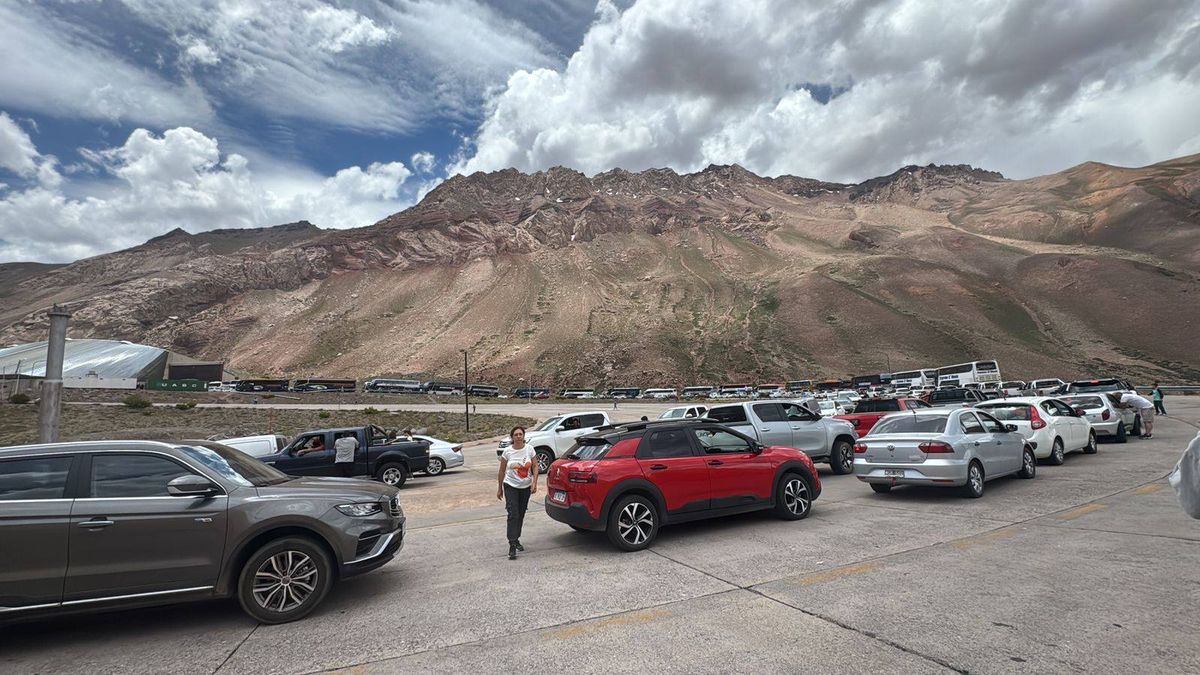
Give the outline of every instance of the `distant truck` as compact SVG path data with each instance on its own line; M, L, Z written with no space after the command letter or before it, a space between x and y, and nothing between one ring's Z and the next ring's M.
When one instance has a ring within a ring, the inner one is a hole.
M835 474L848 474L854 470L854 445L858 437L852 425L846 421L824 417L795 402L785 401L773 402L748 402L717 406L709 409L705 416L752 438L767 446L791 447L802 451L815 461L827 460Z
M539 465L539 473L544 474L555 460L565 454L575 443L578 437L594 431L599 427L611 424L608 414L602 410L558 415L550 418L536 427L526 432L526 443L535 450ZM496 455L500 455L512 445L510 439L504 439L499 444Z
M259 457L260 461L274 466L285 473L298 476L372 477L394 487L401 487L413 473L426 470L429 462L430 442L423 440L408 441L390 436L379 426L371 425L366 427L356 427L316 430L302 433L278 453ZM358 448L352 465L335 464L335 440L350 434L358 440ZM322 450L310 451L319 440Z

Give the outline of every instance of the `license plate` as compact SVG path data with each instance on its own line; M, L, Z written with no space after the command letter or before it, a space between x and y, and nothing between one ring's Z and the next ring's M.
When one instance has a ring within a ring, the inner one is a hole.
M904 477L906 471L902 469L885 469L884 474L887 477Z
M567 500L567 495L565 491L554 491L551 496L551 500L555 502L561 503L565 503Z

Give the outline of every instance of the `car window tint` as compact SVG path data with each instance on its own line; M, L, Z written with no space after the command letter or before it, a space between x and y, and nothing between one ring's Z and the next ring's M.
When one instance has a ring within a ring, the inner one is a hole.
M73 458L69 456L46 456L0 461L0 501L62 499L65 495L68 474Z
M639 458L654 459L661 459L687 457L694 455L685 429L659 431L653 434L648 442L641 444L638 454Z
M1056 400L1050 402L1058 411L1059 416L1071 417L1074 416L1073 410L1065 404Z
M989 433L1004 433L1008 430L1000 422L985 413L980 413L978 416L982 423L985 430Z
M1031 407L1026 404L1012 403L1010 404L998 404L982 406L986 411L1000 420L1017 421L1031 421Z
M960 416L960 428L963 434L979 434L984 433L984 429L977 418L972 413L965 413Z
M737 423L747 421L744 409L740 404L735 406L720 407L709 410L708 417L722 423Z
M725 430L708 428L695 430L694 434L707 454L730 453L750 453L750 443L744 438Z
M1051 416L1059 416L1060 414L1059 410L1055 407L1051 401L1045 401L1040 404L1041 409Z
M604 416L600 414L588 414L579 416L580 424L580 428L591 428L601 426L604 424Z
M785 415L790 420L808 420L812 418L813 414L802 406L792 403L781 404Z
M882 400L878 400L860 401L854 408L853 413L859 413L893 412L901 410L899 401L895 399L886 399Z
M926 402L915 399L909 399L907 405L909 409L924 408L928 408L932 407Z
M167 484L175 478L193 473L180 464L161 456L128 454L115 455L105 454L93 455L90 496L100 498L168 496Z
M763 422L779 422L786 421L779 405L775 403L767 403L765 404L755 404L753 407L755 415Z

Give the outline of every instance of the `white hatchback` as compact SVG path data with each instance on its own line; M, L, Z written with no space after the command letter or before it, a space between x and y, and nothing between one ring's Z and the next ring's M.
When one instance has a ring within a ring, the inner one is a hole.
M1048 460L1049 464L1060 465L1065 461L1065 453L1080 451L1091 455L1097 451L1096 434L1086 416L1079 415L1071 406L1056 398L1050 397L1031 396L1027 397L1013 397L989 401L975 405L1007 424L1013 424L1033 449L1037 458Z

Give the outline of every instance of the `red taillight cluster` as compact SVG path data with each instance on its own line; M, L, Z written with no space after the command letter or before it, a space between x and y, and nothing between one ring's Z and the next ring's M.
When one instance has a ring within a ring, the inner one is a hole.
M1101 416L1103 420L1109 420L1111 416L1111 414L1109 410L1105 409L1102 413Z
M954 448L949 444L942 442L925 442L918 445L921 451L927 454L950 454L954 453Z
M596 472L586 471L569 470L567 478L569 483L597 483L597 476Z
M1046 427L1047 424L1041 417L1036 406L1030 406L1030 414L1031 426L1033 430L1038 430Z
M864 443L856 443L854 446L854 452L857 454L862 454L867 452L868 446Z
M461 453L462 451L462 445L456 445L451 448L453 452L457 453Z

